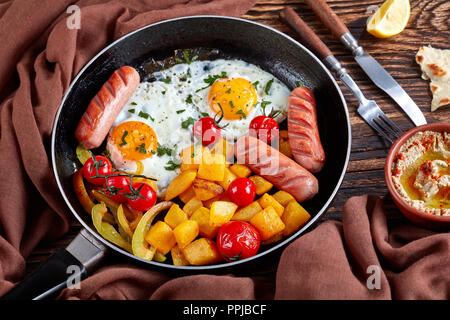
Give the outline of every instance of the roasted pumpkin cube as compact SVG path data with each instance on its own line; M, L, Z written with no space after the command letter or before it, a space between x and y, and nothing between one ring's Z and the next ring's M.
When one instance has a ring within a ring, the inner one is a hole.
M214 226L219 227L231 220L231 219L238 207L235 203L231 202L223 201L217 201L212 204L210 211L210 222L209 220L210 225Z
M273 186L274 185L262 177L258 175L253 175L255 176L250 176L249 179L254 182L256 189L256 193L257 195L261 195L269 191L270 191Z
M182 150L180 154L181 164L180 169L181 171L190 170L196 170L200 167L199 166L202 161L202 157L205 152L209 153L209 149L204 147L200 145L192 145L188 147L187 147Z
M250 176L252 172L250 168L242 164L234 163L236 164L234 164L230 166L230 170L238 177L246 177Z
M198 170L198 177L206 180L213 181L223 181L225 172L225 158L222 154L217 154L203 153L202 160Z
M265 245L272 244L281 240L282 238L283 240L283 232L280 232L270 238L261 242L262 245Z
M167 201L172 199L176 197L184 192L191 186L197 175L197 171L193 170L185 170L187 171L183 171L170 182L166 190L165 196L165 200Z
M273 207L269 206L256 214L250 219L250 223L257 228L261 236L261 240L267 240L274 236L285 229L285 225Z
M289 202L292 201L296 201L296 200L292 195L285 191L281 190L272 195L274 196L272 197L284 207L286 207Z
M195 197L195 193L192 184L187 190L179 195L180 200L184 203L186 203L191 199L194 197Z
M146 235L145 240L152 246L156 247L157 251L164 255L168 253L176 244L176 240L174 236L172 228L166 223L162 221L157 221L150 229Z
M189 263L184 256L183 252L182 251L178 245L171 249L171 253L173 264L173 265L178 266L185 266L189 265Z
M258 200L262 208L266 208L270 206L272 206L280 217L283 215L284 207L270 195L266 193Z
M224 156L227 162L232 162L234 158L234 148L233 143L231 143L222 137L214 146L211 151L211 153L218 154L220 154Z
M236 212L233 216L231 220L248 221L257 213L264 209L261 206L258 201L253 202L247 206L239 209Z
M190 218L190 220L193 220L197 222L199 227L199 234L204 237L212 239L216 236L219 230L219 227L217 227L210 225L209 220L210 222L210 210L204 207L200 207L202 208L199 208L194 212Z
M183 210L188 216L189 217L199 208L203 206L203 205L202 201L201 201L195 197L194 197L186 203L183 208Z
M182 249L188 245L190 243L198 236L199 232L199 226L196 220L186 220L178 225L173 231L176 241L179 247Z
M290 158L292 158L292 152L291 147L289 141L288 135L288 131L286 130L280 130L279 133L279 151L285 155Z
M236 179L237 177L229 168L225 168L224 179L218 183L226 190L228 190L228 188L232 181Z
M291 234L298 230L302 226L311 218L310 214L296 201L292 201L287 204L285 211L282 217L282 220L286 226L283 232L283 235L286 236Z
M203 206L209 209L211 208L212 204L216 201L222 200L221 199L224 193L221 194L213 198L206 201L203 201Z
M188 220L188 217L186 213L180 208L178 204L173 204L170 208L166 214L164 218L164 222L166 222L172 229L174 228L182 222Z
M193 188L197 199L204 201L209 200L217 196L225 191L223 187L220 185L214 182L210 181L204 179L196 178L193 183Z
M209 239L205 238L201 238L194 241L185 247L182 251L186 259L190 264L195 265L206 265L220 262L222 260L222 256L218 250L215 242Z

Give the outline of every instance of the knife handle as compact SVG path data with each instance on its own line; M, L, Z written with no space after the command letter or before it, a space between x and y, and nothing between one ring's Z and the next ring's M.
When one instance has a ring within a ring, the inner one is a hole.
M335 36L340 39L343 34L349 33L349 31L345 24L342 21L327 4L326 0L305 0L305 1L319 18L322 22L333 34Z
M280 18L286 22L296 33L300 38L303 44L304 44L318 56L322 61L328 56L333 55L327 46L314 32L299 16L291 7L286 7L280 14Z

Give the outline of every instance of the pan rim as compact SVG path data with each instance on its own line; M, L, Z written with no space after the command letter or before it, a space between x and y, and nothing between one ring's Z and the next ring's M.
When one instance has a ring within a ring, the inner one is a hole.
M349 112L344 96L337 82L331 73L320 60L307 48L293 38L286 34L269 26L257 22L242 18L216 15L195 15L175 18L161 21L151 24L145 26L128 33L117 39L104 48L88 61L73 79L66 91L62 99L55 116L52 128L51 145L51 156L53 172L60 192L66 204L72 213L80 223L89 233L106 246L115 251L139 262L163 268L184 271L202 271L234 267L240 264L249 262L262 257L283 247L297 238L323 215L326 211L338 192L345 176L349 162L352 142L352 135ZM65 102L79 78L84 74L85 70L105 52L130 36L141 31L161 24L168 23L180 20L199 19L213 19L233 20L244 23L252 24L275 33L285 38L306 52L311 58L315 60L322 69L327 75L335 87L343 105L347 124L348 140L346 155L343 168L336 185L328 199L316 215L301 228L276 245L249 258L232 262L227 262L219 264L200 266L176 266L143 259L136 256L114 245L102 237L89 226L79 215L70 203L68 198L65 193L57 171L55 153L56 130L58 125L61 112Z

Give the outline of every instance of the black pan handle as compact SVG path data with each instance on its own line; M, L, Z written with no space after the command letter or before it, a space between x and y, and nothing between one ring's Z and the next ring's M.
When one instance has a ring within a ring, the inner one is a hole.
M39 299L52 296L67 286L71 278L75 281L84 279L86 276L86 270L80 261L79 261L65 249L62 248L55 251L44 263L40 265L38 269L28 277L3 296L2 300L26 300Z
M39 300L53 297L64 288L71 286L75 287L80 285L80 281L87 277L88 273L96 267L103 258L106 252L106 248L84 229L83 229L68 246L67 248L58 249L51 255L47 259L38 269L8 292L0 299L5 300Z

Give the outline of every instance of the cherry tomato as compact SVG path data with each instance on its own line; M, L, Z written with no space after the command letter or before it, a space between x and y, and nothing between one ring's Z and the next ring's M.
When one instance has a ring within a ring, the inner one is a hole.
M239 206L246 206L253 202L255 198L256 192L256 187L254 183L250 179L241 177L243 178L238 178L232 181L228 188L228 193L232 201Z
M82 168L83 176L89 183L100 186L105 184L105 178L92 178L97 175L107 175L112 173L112 166L110 160L103 156L94 156L95 160L91 157L85 163Z
M109 198L115 202L119 203L123 203L127 201L127 197L123 194L130 194L129 181L130 178L125 176L112 176L107 179L107 183L106 186L107 190L106 192Z
M207 146L216 142L221 138L221 129L217 125L214 119L210 117L204 117L195 122L193 126L193 132L194 136L201 141L203 146Z
M223 255L225 259L229 262L247 258L255 255L258 251L260 244L260 235L257 229L252 225L243 221L231 221L221 226L217 235L217 240L216 240L219 252Z
M156 193L153 188L149 185L145 183L133 183L130 191L133 195L127 199L129 205L134 209L140 211L146 211L155 205L157 198Z
M272 143L273 138L278 136L279 132L279 127L277 122L272 117L261 115L254 118L250 123L250 135L256 136L259 139L268 144Z

